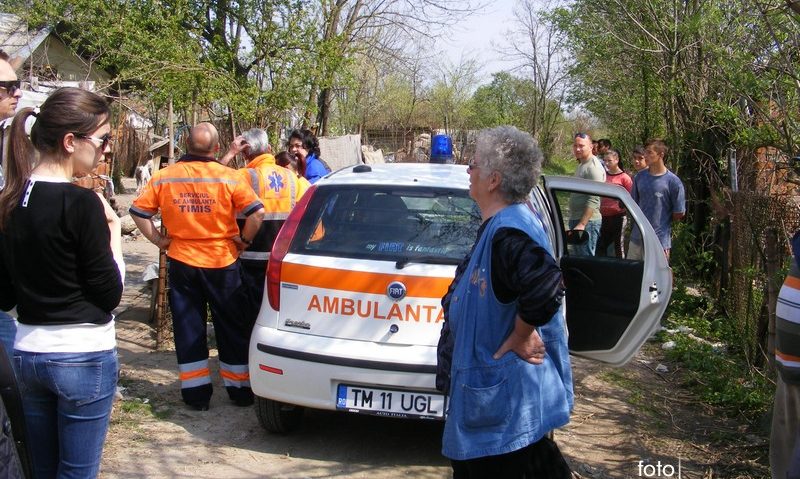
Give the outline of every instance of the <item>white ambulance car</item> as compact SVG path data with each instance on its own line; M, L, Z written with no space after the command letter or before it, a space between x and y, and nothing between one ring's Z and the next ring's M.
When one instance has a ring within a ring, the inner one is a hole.
M443 319L441 300L454 276L455 268L475 242L481 215L468 194L469 178L465 166L424 164L357 165L326 176L307 192L286 221L271 252L264 301L252 335L249 355L250 375L259 421L268 431L286 433L300 425L304 407L403 418L444 419L447 399L435 389L436 348ZM672 273L654 231L628 193L619 186L567 177L544 177L527 203L546 225L567 286L565 304L571 353L613 365L625 364L658 326L672 291ZM569 197L575 194L597 195L624 202L634 223L644 234L644 260L634 261L612 257L569 255L565 229Z

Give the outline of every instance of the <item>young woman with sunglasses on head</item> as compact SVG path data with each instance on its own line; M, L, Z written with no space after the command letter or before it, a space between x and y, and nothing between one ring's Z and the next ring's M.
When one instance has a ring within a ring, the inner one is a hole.
M25 421L32 454L34 478L69 477L91 478L98 474L103 444L108 426L117 379L116 343L112 311L121 300L124 272L121 250L119 219L104 199L90 190L71 184L74 175L91 171L110 146L109 107L104 98L78 88L63 88L54 92L43 104L38 115L30 107L20 111L12 122L7 160L6 185L0 195L0 309L16 307L19 315L14 352L14 365L24 404ZM35 116L29 139L25 133L25 122Z

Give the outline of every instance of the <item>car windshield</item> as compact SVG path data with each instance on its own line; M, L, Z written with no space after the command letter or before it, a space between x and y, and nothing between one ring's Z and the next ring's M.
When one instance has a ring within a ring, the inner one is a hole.
M479 210L466 190L425 188L401 189L390 186L330 186L318 188L299 227L290 249L293 253L379 260L396 261L399 268L413 262L448 264L458 264L468 252L474 242L480 222Z

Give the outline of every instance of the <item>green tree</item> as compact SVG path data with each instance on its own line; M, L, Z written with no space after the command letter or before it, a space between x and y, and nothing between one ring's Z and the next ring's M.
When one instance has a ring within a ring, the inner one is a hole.
M359 56L366 56L375 59L387 59L406 58L407 48L418 37L436 38L453 22L473 12L472 1L454 0L387 0L370 2L363 0L316 0L315 9L318 13L313 58L314 68L310 75L309 108L304 116L310 124L313 113L317 114L316 121L321 135L327 135L330 127L330 115L337 85L349 82L343 75L353 71L347 67Z
M530 107L534 93L533 81L520 79L507 72L499 72L494 74L491 83L479 87L475 92L472 98L472 107L474 111L475 126L479 128L492 127L502 125L513 125L526 131L530 126L526 120L527 113Z
M543 97L534 80L513 75L508 72L494 73L492 82L477 89L472 97L473 125L479 128L507 125L511 125L528 132L537 139L547 161L554 155L560 135L560 125L566 122L559 101L544 96L544 105L540 104Z
M196 2L184 0L34 0L28 4L7 4L35 26L51 26L72 46L96 58L97 64L115 74L114 84L140 93L159 108L172 98L178 111L203 109L213 118L229 116L248 125L275 126L291 109L305 101L309 64L305 60L308 46L305 39L312 28L312 21L307 12L308 3L301 0L249 0L233 3L227 0L207 0Z
M682 2L675 0L578 0L570 6L555 10L553 16L569 38L569 53L575 60L571 73L573 81L572 100L589 108L622 144L633 145L649 136L664 135L673 147L673 166L688 182L694 198L693 233L698 236L708 223L710 191L725 176L720 166L731 147L746 151L765 146L776 147L790 155L797 150L799 105L798 100L800 63L792 46L800 44L797 16L780 0L746 0L734 3L717 0Z
M437 67L437 74L427 96L433 116L431 126L444 129L448 135L454 130L461 130L469 128L473 122L473 112L471 100L474 90L477 85L477 63L470 59L463 59L458 63L446 63Z
M731 34L728 24L734 14L733 8L721 0L703 0L688 2L673 0L578 0L569 7L557 9L553 16L569 38L570 55L575 61L571 73L574 82L571 93L574 103L585 105L612 132L617 144L631 145L650 135L664 135L673 148L672 166L685 181L696 201L692 213L695 234L699 234L708 223L710 178L720 174L717 158L723 158L730 143L731 133L715 117L711 106L715 101L732 102L731 91L722 82L718 65L731 59L725 50L746 39Z

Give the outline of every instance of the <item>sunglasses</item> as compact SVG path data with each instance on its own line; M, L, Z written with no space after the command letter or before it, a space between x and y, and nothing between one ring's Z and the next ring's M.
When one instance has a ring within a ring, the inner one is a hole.
M108 145L113 141L112 134L108 133L100 137L96 137L77 133L74 133L76 137L83 139L89 140L93 142L98 140L100 143L101 150L105 150Z
M0 87L6 90L9 95L13 96L17 90L21 90L21 80L15 80L13 81L0 81Z
M577 133L573 136L576 138L586 139L589 138L589 135L585 133Z

